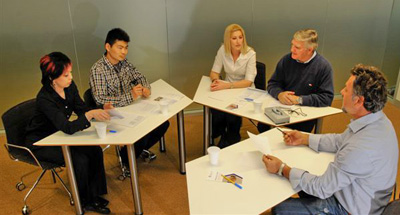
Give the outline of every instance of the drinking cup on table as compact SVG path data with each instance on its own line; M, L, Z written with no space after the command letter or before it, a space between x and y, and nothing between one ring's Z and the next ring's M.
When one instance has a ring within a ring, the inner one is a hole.
M257 99L253 101L254 110L255 114L256 112L257 114L262 112L262 107L263 101L261 100L257 100Z
M161 112L163 115L167 115L168 113L168 107L169 105L167 101L165 101L161 100L159 103L161 111Z
M207 149L208 155L209 153L210 164L215 166L218 165L219 154L220 152L220 148L216 146L212 146Z
M107 124L104 122L98 122L94 124L96 125L95 126L98 136L100 139L104 139L106 136L106 132Z

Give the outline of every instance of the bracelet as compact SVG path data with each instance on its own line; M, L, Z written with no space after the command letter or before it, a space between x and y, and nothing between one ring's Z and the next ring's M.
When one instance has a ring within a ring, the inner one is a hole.
M282 163L277 174L280 176L283 176L283 170L286 164L283 162Z

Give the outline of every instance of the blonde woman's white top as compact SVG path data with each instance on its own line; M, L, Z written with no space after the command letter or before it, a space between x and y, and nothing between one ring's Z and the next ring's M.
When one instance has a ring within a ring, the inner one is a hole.
M256 67L256 53L253 49L249 48L246 54L241 53L235 63L231 54L232 53L226 54L224 46L223 44L219 49L215 58L214 65L213 63L212 71L217 72L215 73L220 73L223 67L226 74L225 81L234 82L243 80L247 80L253 82L257 74Z

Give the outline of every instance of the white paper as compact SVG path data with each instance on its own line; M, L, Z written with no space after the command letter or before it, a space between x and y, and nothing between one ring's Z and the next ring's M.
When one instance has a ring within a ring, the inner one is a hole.
M241 93L238 97L239 99L246 100L250 100L252 101L258 99L262 99L266 97L267 93L266 91L261 90L253 88L247 88L246 90Z
M151 113L155 111L159 110L159 107L158 103L145 101L139 101L141 102L130 104L132 105L127 106L123 108L124 111L133 112L142 112Z
M123 119L124 117L117 109L113 108L114 109L109 109L108 112L113 119Z
M293 109L297 106L291 105L286 105L282 104L279 100L277 100L271 96L271 97L268 101L267 103L266 101L266 106L264 107L282 107L290 109Z
M116 119L112 119L110 122L114 124L121 125L129 127L134 127L136 126L143 121L146 117L144 116L134 114L125 112L121 112L119 113L123 116L122 120L121 118Z
M256 149L257 149L261 152L266 155L272 155L272 153L268 137L258 135L254 135L248 131L247 132L250 138Z
M216 181L221 182L223 181L223 177L222 177L220 172L211 170L207 176L207 178L205 179L212 181Z

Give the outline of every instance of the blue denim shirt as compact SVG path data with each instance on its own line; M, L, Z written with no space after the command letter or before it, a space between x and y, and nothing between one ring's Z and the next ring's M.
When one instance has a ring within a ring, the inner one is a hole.
M330 163L325 173L320 176L313 175L303 170L292 168L290 174L290 183L294 189L301 189L307 193L318 197L324 199L334 195L340 203L349 213L361 215L368 214L381 214L390 199L392 190L396 179L398 159L398 142L393 126L390 121L382 111L371 113L356 120L352 120L347 129L341 134L310 135L309 142L309 147L316 151L320 151L336 153L334 161Z

